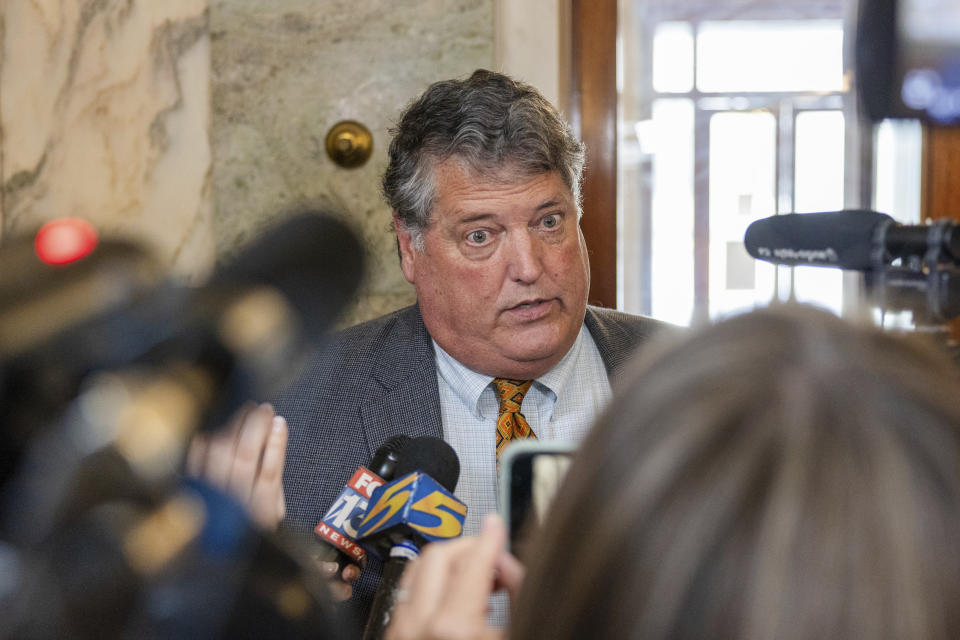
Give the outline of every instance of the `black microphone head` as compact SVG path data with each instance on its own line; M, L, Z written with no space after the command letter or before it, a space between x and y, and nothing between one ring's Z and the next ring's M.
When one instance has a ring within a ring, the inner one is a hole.
M0 360L36 350L71 332L75 333L101 320L108 314L141 303L163 279L163 269L159 260L144 247L126 240L105 238L87 255L67 264L46 264L38 257L32 237L22 236L5 241L0 248Z
M752 257L777 264L790 265L832 266L844 269L865 270L875 266L874 241L879 224L894 221L890 216L879 212L864 210L847 210L835 212L778 215L754 221L747 228L744 239L745 248Z
M379 447L372 458L368 468L385 480L389 481L394 478L397 464L399 460L401 452L405 446L411 439L407 436L402 434L393 437Z
M426 436L411 439L403 448L395 471L395 477L399 477L415 471L420 471L427 474L451 493L455 490L460 471L460 465L457 455L450 445L440 438Z
M345 223L321 212L309 211L286 219L261 235L231 262L222 266L205 286L196 290L186 307L193 312L183 337L170 347L175 351L189 349L192 342L198 345L206 369L224 373L218 403L203 425L209 429L226 423L234 409L249 397L271 397L288 385L312 360L317 346L350 301L363 276L363 249L357 237Z
M230 262L221 266L213 275L207 288L215 291L241 289L260 284L276 288L306 321L303 328L313 336L318 336L326 330L351 300L361 281L364 271L364 249L356 235L347 224L328 214L318 211L306 211L289 218L266 231Z
M856 25L854 63L854 74L859 98L858 105L864 114L873 122L879 122L885 118L901 115L895 112L897 88L895 84L895 75L899 44L897 34L897 9L895 0L864 0L858 3Z

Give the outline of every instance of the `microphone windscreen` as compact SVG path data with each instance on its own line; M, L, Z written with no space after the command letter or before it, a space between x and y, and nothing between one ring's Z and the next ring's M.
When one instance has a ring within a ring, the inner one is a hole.
M32 238L25 236L5 240L0 246L0 360L27 352L85 322L89 322L109 312L143 302L162 279L163 269L156 257L143 247L124 240L105 239L88 255L66 265L53 265L42 262L36 254Z
M364 266L364 250L354 232L343 222L319 212L305 212L288 219L264 233L233 260L220 267L213 275L207 288L215 291L244 289L253 284L262 284L278 289L305 320L302 327L315 337L326 330L351 299L362 278Z
M368 468L385 480L392 480L396 465L399 461L399 455L403 449L410 440L410 437L402 434L393 437L379 447L372 458Z
M395 476L400 478L409 473L420 471L427 474L451 493L455 490L460 471L460 465L457 455L450 445L440 438L426 436L411 439L402 450L397 465Z
M879 212L864 210L847 210L837 212L778 215L758 220L750 224L745 233L744 242L747 252L755 258L785 265L817 265L832 266L847 269L869 269L873 264L873 241L877 226L883 222L892 221L892 217Z

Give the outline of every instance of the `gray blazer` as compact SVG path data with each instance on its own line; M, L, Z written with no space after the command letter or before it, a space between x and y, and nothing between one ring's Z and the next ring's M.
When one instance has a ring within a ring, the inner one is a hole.
M277 412L285 417L291 430L283 479L287 506L285 527L311 532L359 465L366 465L379 446L395 435L442 437L440 405L433 346L416 304L345 330L331 337L310 368L274 402ZM607 309L587 307L585 323L595 341L609 375L613 377L641 343L666 323ZM372 557L356 585L348 606L360 625L364 623L380 572L379 563Z

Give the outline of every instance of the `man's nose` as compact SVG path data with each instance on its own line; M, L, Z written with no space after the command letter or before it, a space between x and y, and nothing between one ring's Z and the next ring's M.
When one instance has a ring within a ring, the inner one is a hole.
M508 269L508 276L514 281L530 283L536 281L543 272L543 253L542 241L533 232L527 231L514 234L511 240Z

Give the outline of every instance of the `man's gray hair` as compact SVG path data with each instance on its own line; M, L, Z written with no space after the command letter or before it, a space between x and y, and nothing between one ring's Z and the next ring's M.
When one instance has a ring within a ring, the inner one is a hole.
M581 193L580 186L585 157L584 147L554 107L535 88L504 75L485 70L478 70L465 80L450 80L434 83L401 115L398 125L390 131L394 136L389 148L389 163L383 178L382 187L385 198L404 226L412 235L416 247L422 249L422 234L429 224L436 193L435 172L437 165L453 157L477 175L497 179L503 168L520 177L558 171L573 196L579 213Z

